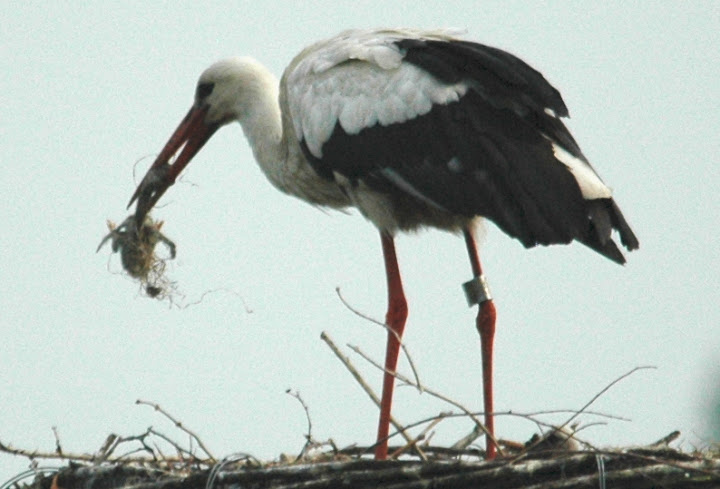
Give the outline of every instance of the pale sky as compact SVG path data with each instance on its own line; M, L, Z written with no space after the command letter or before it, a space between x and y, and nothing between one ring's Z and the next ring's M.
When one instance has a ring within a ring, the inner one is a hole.
M133 405L137 397L157 402L197 432L218 457L240 450L264 459L301 450L306 424L302 408L284 390L298 390L310 409L315 439L333 438L339 446L373 443L378 412L319 337L324 330L340 345L355 344L376 359L384 357L384 331L349 312L334 293L337 286L355 308L378 319L384 316L386 294L380 242L376 230L358 214L325 213L276 192L256 167L238 124L222 129L205 147L154 213L179 250L167 273L177 284L183 309L143 297L108 248L94 253L110 219L121 222L134 187L133 167L139 179L190 106L197 77L213 61L231 55L253 55L278 75L303 46L352 27L467 28L467 38L509 50L540 70L562 94L573 118L567 123L584 152L609 186L642 245L622 268L579 244L527 250L489 223L481 254L497 307L495 400L497 411L529 412L579 408L611 381L636 366L656 366L633 375L602 396L592 409L632 421L580 417L581 423L607 422L584 429L581 437L599 446L649 443L679 428L682 448L701 446L712 438L710 405L720 371L718 214L720 98L720 4L716 2L383 2L173 2L153 7L142 1L90 7L71 2L2 2L2 113L0 129L4 231L0 236L0 304L3 341L0 375L0 442L52 452L54 425L67 452L95 452L108 434L137 435L151 425L182 438L152 409ZM472 277L462 239L435 230L398 238L397 245L410 311L405 340L425 384L477 410L482 409L479 343L460 285ZM409 388L400 388L395 398L395 416L406 424L451 408ZM497 420L497 436L524 441L537 430L533 423L507 415ZM472 429L471 421L440 424L434 442L449 445ZM0 483L27 467L27 460L0 454ZM351 358L378 391L382 375L356 356Z

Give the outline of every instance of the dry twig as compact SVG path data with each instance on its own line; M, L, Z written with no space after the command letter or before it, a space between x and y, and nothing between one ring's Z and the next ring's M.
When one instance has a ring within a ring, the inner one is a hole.
M380 406L380 399L352 364L349 358L342 353L326 332L321 332L321 339L329 346L331 350L349 371L361 387L375 404L379 408ZM408 444L413 443L413 439L409 435L404 427L391 415L390 422L405 440ZM426 460L426 458L419 447L414 447L421 459Z
M503 456L502 450L498 444L497 440L490 434L485 426L477 417L473 412L460 403L434 390L424 387L423 391L434 397L454 406L462 411L493 441L498 448L499 455ZM357 347L349 344L348 347L378 369L386 371L384 367L379 364ZM388 372L396 377L400 381L412 386L417 387L411 379L397 372Z
M569 425L581 414L606 392L619 382L640 370L653 369L657 367L651 366L640 366L632 369L626 373L620 376L611 382L594 396L572 416L561 425L558 429L563 429Z
M56 448L55 450L58 455L62 456L63 454L58 432L56 426L52 426L52 431L54 436Z
M418 373L411 355L399 335L386 324L371 317L359 311L353 307L345 300L340 291L340 287L336 287L336 292L339 298L345 307L359 317L364 319L385 329L390 334L394 335L398 341L399 344L404 353L415 379L415 383L413 385L422 393L424 389L420 381Z
M312 436L312 421L310 416L309 409L307 405L302 398L299 392L294 392L290 389L286 389L286 393L296 399L301 405L305 413L306 418L307 422L307 434L305 435L306 441L300 453L296 458L296 462L302 460L305 456L310 447L316 445L316 443Z
M174 424L178 428L188 434L198 445L205 453L210 460L215 464L215 458L196 434L187 428L178 420L171 415L158 404L138 399L135 404L151 406L155 411L159 412Z

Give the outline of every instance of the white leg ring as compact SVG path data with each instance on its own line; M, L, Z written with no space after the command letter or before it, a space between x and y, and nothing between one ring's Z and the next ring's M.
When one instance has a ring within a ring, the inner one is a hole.
M484 275L480 275L467 282L462 285L469 306L479 305L492 299L487 281Z

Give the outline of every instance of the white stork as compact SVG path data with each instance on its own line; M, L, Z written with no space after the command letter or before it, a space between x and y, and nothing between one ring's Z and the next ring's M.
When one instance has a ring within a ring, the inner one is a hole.
M293 59L280 81L254 59L241 57L218 61L203 72L198 82L194 103L136 190L129 205L138 200L136 218L139 223L217 129L234 121L239 122L261 169L276 188L314 205L339 209L355 206L380 232L388 283L389 304L386 319L389 328L379 426L375 458L386 459L392 394L400 340L408 313L394 247L394 234L427 226L464 234L474 276L465 286L469 302L480 305L476 324L481 337L485 421L489 433L493 434L492 363L495 311L482 274L473 231L478 218L485 217L527 247L578 241L619 264L625 261L611 235L616 230L624 247L632 251L640 245L606 186L584 156L560 118L569 114L559 92L538 72L508 52L459 38L448 31L392 30L352 30L308 47ZM487 458L494 458L496 448L492 436L487 436Z

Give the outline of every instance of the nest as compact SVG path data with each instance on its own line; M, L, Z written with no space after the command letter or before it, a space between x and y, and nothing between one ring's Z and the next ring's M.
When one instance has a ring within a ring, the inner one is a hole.
M128 464L70 465L54 474L38 476L31 484L20 486L26 489L67 489L78 487L89 489L229 489L243 487L274 489L336 488L341 487L356 489L376 488L409 489L447 488L462 489L576 489L587 488L648 489L660 487L670 489L717 488L720 483L720 459L701 454L687 454L666 447L662 449L631 449L596 452L581 452L561 453L549 458L535 459L530 457L491 461L435 460L425 462L396 460L380 462L364 459L337 460L318 463L299 463L287 465L250 464L247 458L224 460L211 466L201 466L179 473Z

